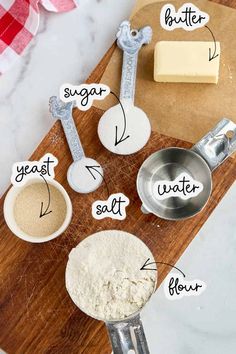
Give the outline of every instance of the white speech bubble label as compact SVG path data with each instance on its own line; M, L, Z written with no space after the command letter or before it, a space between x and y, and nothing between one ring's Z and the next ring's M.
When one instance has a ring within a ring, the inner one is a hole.
M185 173L181 173L176 179L172 181L164 180L157 181L155 182L153 187L153 191L155 198L159 200L163 200L172 197L178 197L185 200L195 197L200 193L202 192L203 188L203 184L200 182L194 180L189 174Z
M27 161L17 162L13 164L12 168L11 183L15 186L21 186L25 184L28 180L34 177L38 177L42 176L47 179L54 179L55 175L54 170L55 166L59 163L56 157L50 153L46 153L39 161Z
M92 205L92 215L94 219L100 220L105 218L108 217L112 219L120 220L124 220L126 217L126 208L129 204L129 198L128 198L122 193L118 193L110 195L108 199L104 201L100 200L95 201Z
M164 282L164 292L167 299L172 300L178 300L186 296L188 297L191 296L197 296L201 295L206 288L206 284L204 281L197 279L189 281L185 280L185 278L180 274L174 273L170 273L166 278Z
M174 5L170 4L165 4L162 8L160 14L160 23L163 28L168 31L174 30L178 28L181 28L187 31L192 31L198 28L204 27L208 23L209 19L209 15L201 10L192 3L185 3L176 11Z
M94 100L102 100L110 93L110 89L107 85L103 84L99 84L94 83L90 84L83 84L79 85L63 84L60 88L60 98L64 103L75 101L77 106L80 110L85 111L91 108L92 105Z

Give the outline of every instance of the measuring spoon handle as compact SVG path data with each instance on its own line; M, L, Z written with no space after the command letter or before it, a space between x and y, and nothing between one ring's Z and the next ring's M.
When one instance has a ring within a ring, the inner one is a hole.
M85 157L84 151L77 131L72 114L73 102L65 103L61 101L58 97L52 96L49 101L50 112L55 119L60 119L66 138L69 147L74 161L78 161Z
M131 25L129 21L123 21L120 26L117 35L117 44L123 51L123 59L122 72L120 94L120 101L128 100L132 103L134 103L135 90L136 76L138 56L138 52L144 44L148 44L151 40L152 36L152 30L150 26L146 26L138 30L134 29L131 29Z
M122 75L121 80L120 95L120 99L121 101L128 100L131 102L130 103L134 104L135 90L136 80L136 76L138 57L138 53L134 54L130 54L124 51L123 56Z

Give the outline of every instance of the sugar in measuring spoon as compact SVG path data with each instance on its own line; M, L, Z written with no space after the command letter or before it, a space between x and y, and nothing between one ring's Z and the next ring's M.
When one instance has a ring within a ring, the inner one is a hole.
M67 172L67 179L69 184L71 188L77 192L82 193L89 193L94 191L101 185L103 178L103 171L101 166L98 162L93 159L86 157L73 119L72 114L73 102L63 103L57 96L52 96L49 101L50 112L55 119L60 119L62 124L69 147L74 161L70 166ZM90 171L91 168L95 168L99 173L94 172L92 175Z
M123 61L120 94L120 101L123 107L122 109L119 104L108 109L101 118L98 125L98 133L101 143L109 150L116 154L127 155L134 153L142 149L149 139L151 132L151 126L148 118L144 111L134 105L135 88L138 54L139 51L144 44L148 44L151 40L152 36L152 31L151 27L147 26L137 30L131 30L129 21L125 21L121 23L117 36L117 44L123 51Z

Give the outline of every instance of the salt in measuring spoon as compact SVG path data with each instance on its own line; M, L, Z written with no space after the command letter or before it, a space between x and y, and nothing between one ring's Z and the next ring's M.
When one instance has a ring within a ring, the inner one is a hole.
M103 171L101 166L98 162L93 159L86 157L74 122L72 114L73 102L63 103L57 96L52 96L49 101L49 105L50 111L53 117L61 120L62 126L64 130L67 141L73 158L73 162L70 166L67 172L67 179L69 184L71 188L77 192L82 193L89 193L94 191L101 185L103 178ZM99 171L99 173L94 172L92 175L90 171L92 167Z
M101 118L98 125L98 133L101 143L109 150L116 154L127 155L134 153L142 149L149 139L151 132L151 126L148 118L144 111L134 105L135 88L138 54L139 51L144 44L148 44L151 40L152 36L152 29L148 26L142 28L138 30L132 30L129 21L123 21L120 26L117 35L117 44L123 51L123 61L120 94L120 101L124 107L124 112L119 104L108 109Z

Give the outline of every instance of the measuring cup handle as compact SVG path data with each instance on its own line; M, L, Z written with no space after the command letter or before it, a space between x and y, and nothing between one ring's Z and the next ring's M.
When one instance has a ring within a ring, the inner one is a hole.
M208 133L198 142L192 147L192 150L204 158L211 170L212 171L218 167L222 163L233 153L236 151L236 124L228 119L224 118Z
M147 343L142 323L140 317L140 315L136 315L136 316L130 319L125 320L121 322L107 322L106 324L112 346L113 354L127 354L131 353L138 354L150 354Z

